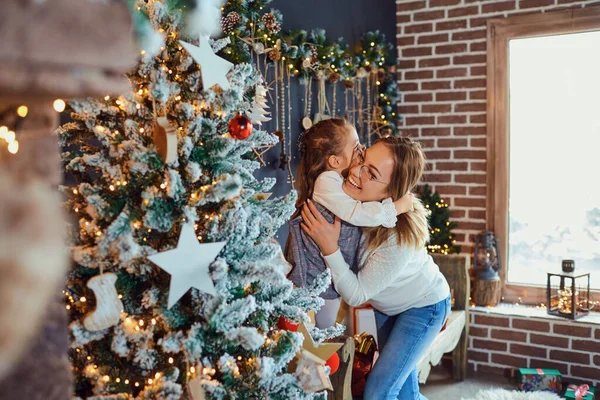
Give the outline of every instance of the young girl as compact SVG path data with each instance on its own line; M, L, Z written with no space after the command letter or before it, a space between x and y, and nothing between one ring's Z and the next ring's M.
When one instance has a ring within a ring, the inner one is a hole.
M355 266L362 232L354 227L372 227L383 226L392 229L396 224L397 215L409 211L412 206L412 195L407 195L394 202L389 198L381 202L361 202L354 199L344 192L343 187L344 179L341 174L348 169L355 158L360 157L363 150L355 129L346 119L335 118L318 122L303 135L300 145L301 159L297 172L297 188L298 192L297 211L290 222L288 239L286 244L285 257L293 267L288 277L296 286L301 287L311 284L316 277L327 269L316 243L301 231L300 207L310 198L321 206L320 211L324 212L329 221L333 222L334 215L342 219L342 225L339 246L349 265ZM325 304L315 315L317 328L325 328L335 325L336 319L340 304L340 297L331 285L321 296L325 300ZM357 183L348 180L353 186Z

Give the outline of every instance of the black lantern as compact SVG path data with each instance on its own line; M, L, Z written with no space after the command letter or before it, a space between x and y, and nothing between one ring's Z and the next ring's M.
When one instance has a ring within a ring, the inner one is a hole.
M500 265L498 243L492 232L484 232L478 236L475 245L474 271L478 280L499 280L498 272Z
M561 272L557 273L552 273L548 272L547 285L547 314L559 316L575 320L589 314L590 308L590 273Z

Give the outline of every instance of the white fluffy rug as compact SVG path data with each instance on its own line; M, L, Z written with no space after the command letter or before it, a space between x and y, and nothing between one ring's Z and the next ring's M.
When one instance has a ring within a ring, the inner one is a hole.
M560 400L561 398L555 394L548 392L530 392L510 391L502 389L491 389L487 390L481 390L472 398L463 398L460 400Z

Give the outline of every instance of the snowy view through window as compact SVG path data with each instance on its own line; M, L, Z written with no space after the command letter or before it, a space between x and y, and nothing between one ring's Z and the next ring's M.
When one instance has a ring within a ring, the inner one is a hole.
M510 283L546 284L546 271L560 271L562 259L574 259L576 271L590 271L593 288L600 289L600 181L598 177L600 158L600 31L574 34L510 40L509 46L510 114L509 250L508 279Z

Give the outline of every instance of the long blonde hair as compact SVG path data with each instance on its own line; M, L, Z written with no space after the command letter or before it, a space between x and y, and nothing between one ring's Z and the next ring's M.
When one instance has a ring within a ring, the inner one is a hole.
M413 190L421 180L425 166L425 158L420 144L407 137L398 138L394 137L381 138L376 143L384 144L390 151L394 160L394 168L388 188L389 193L394 201ZM374 250L389 239L395 230L398 244L413 246L417 249L422 249L429 240L428 213L420 200L415 197L414 202L414 210L401 214L397 217L397 223L395 228L376 227L363 229L367 237L368 250Z

